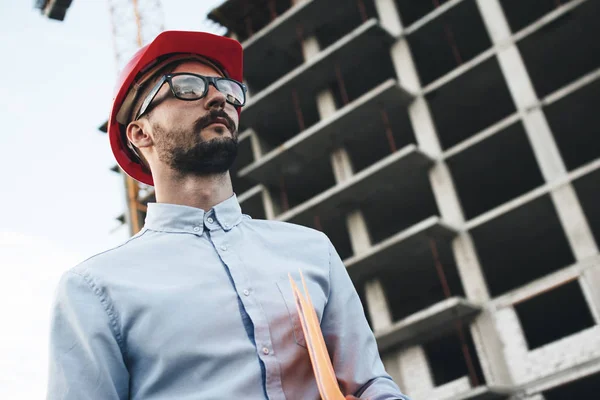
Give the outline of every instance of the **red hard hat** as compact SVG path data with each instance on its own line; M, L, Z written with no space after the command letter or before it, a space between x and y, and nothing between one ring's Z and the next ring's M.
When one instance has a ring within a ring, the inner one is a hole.
M151 174L128 146L124 133L135 97L132 93L139 89L139 83L135 80L158 65L166 55L177 53L200 56L209 60L231 78L241 82L243 78L243 53L242 46L238 41L221 36L203 32L183 31L163 31L150 43L138 50L121 72L116 87L108 123L108 132L111 148L119 166L130 176L140 182L153 186L154 182Z

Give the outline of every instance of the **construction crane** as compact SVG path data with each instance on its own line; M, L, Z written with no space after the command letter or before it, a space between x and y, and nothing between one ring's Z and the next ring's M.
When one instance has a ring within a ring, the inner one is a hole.
M109 4L113 43L117 68L119 72L133 54L142 46L150 41L164 29L164 16L161 0L107 0ZM124 178L127 207L125 215L119 218L121 222L129 224L130 232L133 235L139 232L143 224L148 202L153 200L154 192L152 187L139 183L127 175L117 167L113 170L120 171ZM200 24L214 31L223 31L223 27L205 18ZM106 122L100 129L106 132Z
M161 0L107 0L109 11L116 69L118 74L133 54L141 47L150 41L164 29L164 15ZM152 187L137 182L122 171L120 167L116 166L110 169L122 175L124 181L127 207L124 214L117 218L121 223L129 225L130 234L134 235L140 231L147 208L146 204L153 199L154 191ZM34 0L34 7L40 10L45 17L56 20L63 21L73 0ZM206 18L200 23L210 30L223 33L224 27ZM99 127L102 132L107 133L108 120ZM213 4L220 0L213 0Z
M62 21L64 20L67 11L73 0L35 0L34 7L40 10L43 15L51 19Z
M107 0L109 6L112 36L117 72L121 71L130 57L141 47L151 40L164 29L164 16L160 0ZM146 211L146 205L147 199L153 192L151 188L139 183L118 169L123 176L124 180L127 206L126 215L132 235L138 233L143 223L143 215Z
M117 75L125 65L127 61L137 50L164 30L164 17L160 0L107 0L110 17L112 38L117 71ZM125 215L118 218L122 223L128 223L132 235L138 232L141 228L143 216L146 211L146 203L153 194L153 188L140 184L115 166L112 170L121 173L124 179L127 207ZM60 21L64 21L68 8L72 5L72 0L34 0L34 8L39 9L42 15L48 18ZM99 128L103 133L107 131L107 120Z

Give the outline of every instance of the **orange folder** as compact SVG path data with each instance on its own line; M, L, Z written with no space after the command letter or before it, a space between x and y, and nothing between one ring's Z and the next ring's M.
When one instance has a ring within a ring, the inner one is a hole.
M295 298L296 307L301 323L316 381L322 400L344 400L345 398L340 389L331 362L320 327L317 315L315 311L301 271L300 275L306 298L300 291L290 274L288 274Z

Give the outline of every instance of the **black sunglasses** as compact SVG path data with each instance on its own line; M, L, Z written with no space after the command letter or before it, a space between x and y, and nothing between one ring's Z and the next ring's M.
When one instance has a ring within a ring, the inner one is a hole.
M200 99L206 96L210 85L213 85L217 90L225 95L226 101L236 107L240 107L245 105L247 88L244 84L235 80L224 77L211 77L190 73L183 72L163 75L162 77L147 95L143 103L134 120L137 120L145 113L164 83L168 82L170 88L173 95L180 100L191 101Z

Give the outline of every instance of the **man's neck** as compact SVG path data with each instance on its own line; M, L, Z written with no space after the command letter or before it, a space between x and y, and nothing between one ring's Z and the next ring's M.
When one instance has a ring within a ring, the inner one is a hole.
M165 203L182 205L199 208L208 211L214 206L229 198L233 195L232 185L229 173L227 172L225 174L205 176L156 177L155 184L156 202L160 203Z

